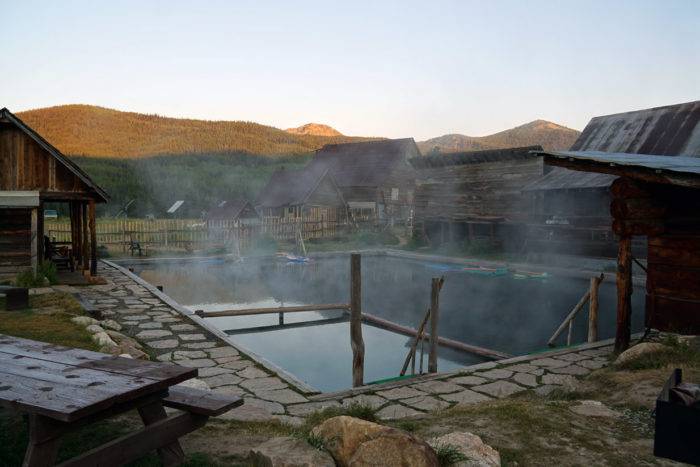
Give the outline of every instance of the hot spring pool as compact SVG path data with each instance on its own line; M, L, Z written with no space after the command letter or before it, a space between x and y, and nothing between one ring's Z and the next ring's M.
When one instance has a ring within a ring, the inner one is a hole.
M588 281L583 279L551 276L544 280L516 279L511 274L494 277L448 271L440 264L381 255L364 255L362 261L363 311L406 326L417 328L429 305L431 278L445 275L446 280L440 296L439 334L444 337L516 355L544 348L549 337L588 288ZM211 311L226 309L268 307L328 303L347 303L349 299L349 254L316 259L306 264L292 264L271 259L237 262L210 261L190 262L158 262L133 266L135 272L152 284L164 286L164 292L189 309ZM351 387L351 352L348 322L340 311L287 313L283 323L294 325L284 329L268 328L278 325L278 314L235 317L207 318L210 323L230 335L230 339L269 360L319 390L332 391ZM363 323L363 336L365 344L365 381L369 382L398 376L410 343L409 337ZM615 325L615 284L608 279L600 287L599 339L613 337ZM484 361L479 357L442 347L439 351L438 370L444 371ZM633 331L641 330L643 323L643 291L633 294ZM584 342L587 332L587 314L584 310L575 321L573 342ZM427 342L424 368L427 368Z

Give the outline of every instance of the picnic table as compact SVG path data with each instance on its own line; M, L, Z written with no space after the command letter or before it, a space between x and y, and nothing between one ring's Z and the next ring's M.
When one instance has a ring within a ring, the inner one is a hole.
M29 441L23 466L47 466L54 465L61 436L69 431L133 409L137 409L145 426L140 429L59 464L63 466L117 466L135 460L156 449L165 466L177 465L185 459L178 438L205 425L209 416L216 416L242 404L239 397L221 395L174 385L197 376L197 370L172 364L129 359L85 350L69 348L0 334L0 406L28 414L29 426ZM168 416L164 407L172 407L182 411Z

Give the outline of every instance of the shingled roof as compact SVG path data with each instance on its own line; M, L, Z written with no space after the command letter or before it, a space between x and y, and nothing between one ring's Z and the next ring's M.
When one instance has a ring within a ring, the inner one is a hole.
M540 145L533 146L486 150L441 154L430 156L422 156L411 159L410 163L417 169L460 165L508 160L529 159L538 157L533 151L543 150Z
M642 154L664 156L681 156L700 157L700 101L685 103L597 117L591 120L571 148L574 152L589 152L594 151L610 153ZM525 191L588 188L601 188L608 187L616 177L612 175L600 173L585 174L556 166L546 175L524 188ZM548 154L548 151L537 151L541 154Z
M391 139L341 144L328 144L317 150L308 167L317 173L327 170L340 187L380 187L399 164L406 164L408 159L421 155L413 138Z
M256 202L256 207L267 208L274 208L286 206L294 206L303 205L308 198L316 189L325 178L329 178L333 184L337 187L333 177L329 174L328 170L320 171L314 168L308 166L302 169L294 170L283 168L277 170L273 173L265 187L261 191Z

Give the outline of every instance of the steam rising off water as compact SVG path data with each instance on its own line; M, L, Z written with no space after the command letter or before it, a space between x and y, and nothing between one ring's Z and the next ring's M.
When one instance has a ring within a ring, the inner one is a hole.
M381 256L364 256L362 265L363 311L406 326L417 328L429 305L431 278L445 274L446 280L440 296L440 336L513 354L523 354L544 348L549 337L588 288L588 280L550 276L547 280L515 279L510 276L486 277L460 272L444 272L439 264ZM154 285L163 285L166 293L189 309L216 310L349 302L349 255L340 255L316 260L308 264L289 264L273 260L247 260L241 263L214 261L166 263L134 267L137 273ZM261 332L240 333L243 328L278 325L278 314L252 316L209 318L212 324L225 331L236 331L230 339L275 363L323 392L351 387L351 357L349 323L343 322ZM365 347L365 382L397 376L408 350L409 337L363 323ZM613 282L609 280L600 285L599 338L604 339L614 335L615 315L615 290ZM439 370L444 371L484 361L479 357L440 347ZM283 319L286 324L343 317L342 311L318 312L287 313ZM642 328L643 293L634 293L633 298L633 332ZM581 312L575 322L573 343L584 342L587 330L587 313Z

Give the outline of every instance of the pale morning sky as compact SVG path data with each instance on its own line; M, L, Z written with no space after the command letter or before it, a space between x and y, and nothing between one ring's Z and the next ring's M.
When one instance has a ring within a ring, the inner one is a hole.
M0 0L0 105L14 111L70 103L88 103L117 109L179 117L254 121L283 128L312 121L327 123L347 134L426 138L449 133L484 135L541 118L581 130L592 116L700 99L700 0L556 1L304 1L32 1Z

